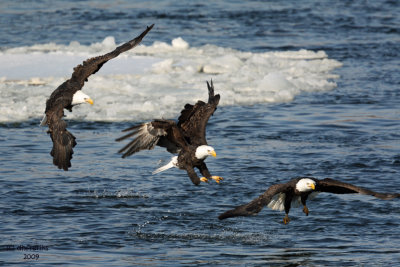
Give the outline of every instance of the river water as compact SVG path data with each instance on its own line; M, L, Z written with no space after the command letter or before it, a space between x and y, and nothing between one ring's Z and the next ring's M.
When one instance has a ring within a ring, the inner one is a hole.
M228 209L247 202L264 192L270 185L299 176L329 177L382 192L399 192L400 150L400 77L399 73L400 7L397 1L227 1L131 1L5 1L0 2L0 212L0 264L5 266L22 264L78 266L178 265L315 266L394 265L400 261L400 200L385 201L366 196L321 194L308 203L310 214L307 218L299 209L291 209L291 224L282 225L284 213L266 208L256 216L218 221L217 216ZM177 118L184 104L207 99L206 80L211 80L221 97L220 105L208 124L207 137L219 156L206 160L212 174L224 177L222 184L211 183L194 186L183 171L174 168L152 176L152 171L170 159L171 155L162 149L143 151L123 160L117 152L122 145L113 141L121 135L121 130L133 124L157 118ZM67 173L52 166L50 138L39 124L45 108L46 99L56 87L71 75L72 68L87 58L111 51L115 46L136 36L153 22L156 26L144 39L140 46L105 64L100 72L90 77L83 90L95 100L95 106L82 105L67 113L68 129L78 138L71 168Z

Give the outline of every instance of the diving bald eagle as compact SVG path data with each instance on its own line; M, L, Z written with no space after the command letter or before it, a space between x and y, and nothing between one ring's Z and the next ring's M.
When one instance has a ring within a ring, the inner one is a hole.
M64 116L64 108L72 112L72 107L79 104L86 103L93 104L93 100L88 95L84 94L81 90L90 75L95 74L107 61L116 57L120 54L133 48L139 44L143 38L152 28L154 24L149 27L140 35L134 39L118 47L113 51L104 55L88 59L81 64L75 67L70 79L61 84L50 96L46 103L45 115L40 125L43 126L48 125L49 129L48 132L53 142L53 146L50 154L53 158L53 164L66 171L71 167L71 161L74 148L76 144L75 137L66 129L67 123L62 119Z
M303 211L308 217L309 211L306 205L306 201L310 196L310 199L318 193L321 192L325 192L337 194L348 194L357 193L365 195L370 195L380 199L387 200L400 197L400 194L396 193L392 194L388 193L379 193L350 184L327 178L321 180L311 177L301 177L290 180L286 183L272 185L261 195L257 198L246 204L237 207L222 214L218 218L221 220L232 217L241 216L248 216L259 213L265 205L274 210L285 210L286 215L283 220L284 224L288 224L290 220L288 216L291 205L297 205L301 203L303 206Z
M220 99L220 94L214 95L214 87L211 79L211 85L207 82L209 96L207 104L200 100L194 105L186 104L183 109L177 123L172 120L168 120L160 119L134 126L122 131L130 133L115 140L120 141L133 137L135 138L117 152L123 153L122 158L129 156L141 150L147 149L150 150L156 146L165 147L169 153L178 153L178 156L173 157L170 162L154 171L153 174L161 172L170 168L175 167L185 170L193 183L199 185L200 181L206 182L210 179L214 179L218 184L222 177L216 176L211 176L204 161L208 155L216 157L216 153L213 147L208 146L206 139L206 125L210 117L216 109ZM198 168L200 173L205 177L199 178L195 172L194 167Z

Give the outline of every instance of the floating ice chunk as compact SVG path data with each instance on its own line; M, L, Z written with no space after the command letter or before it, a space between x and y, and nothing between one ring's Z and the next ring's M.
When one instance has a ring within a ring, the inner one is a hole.
M167 59L160 62L154 63L152 66L152 71L156 73L166 73L172 70L172 65L174 62L174 60L172 59Z
M112 47L110 48L114 49L116 45L115 40L116 39L112 36L109 36L107 37L103 40L101 44L106 47Z
M189 48L189 44L180 37L176 38L172 40L172 45L174 48L181 49L187 49Z

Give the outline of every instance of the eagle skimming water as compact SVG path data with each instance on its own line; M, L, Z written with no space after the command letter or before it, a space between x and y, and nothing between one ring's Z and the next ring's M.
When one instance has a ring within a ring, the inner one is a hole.
M284 224L288 224L290 220L288 216L291 205L302 203L303 207L303 211L308 217L309 211L306 205L307 198L315 196L315 193L324 192L338 194L349 194L356 193L366 195L370 195L380 199L387 200L400 197L400 193L389 194L391 193L379 193L350 184L338 181L330 178L326 178L321 180L311 177L301 177L290 180L286 183L276 184L269 187L262 195L248 203L237 207L231 210L225 212L218 217L221 220L232 217L241 216L248 216L256 214L261 211L264 206L267 206L274 210L285 210L286 215L283 220Z

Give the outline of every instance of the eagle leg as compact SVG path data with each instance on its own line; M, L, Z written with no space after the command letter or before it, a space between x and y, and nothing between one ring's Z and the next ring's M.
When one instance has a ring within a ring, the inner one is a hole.
M306 215L307 217L309 213L308 207L307 209L306 203L308 196L308 194L303 194L301 197L301 202L303 205L303 211Z
M285 224L288 224L290 220L288 215L291 207L291 203L293 198L293 195L289 194L285 194L285 196L286 196L284 200L285 216L283 220L284 225Z
M306 215L307 217L309 213L309 210L306 205L304 205L303 210L303 211Z
M209 179L213 179L214 180L218 183L222 180L223 180L223 178L219 176L211 176L210 172L209 172L207 167L205 163L203 162L202 164L197 167L203 176L203 177L200 178L200 181L204 182L208 182Z
M187 173L191 180L194 185L199 185L201 180L197 175L194 170L194 169L189 167L189 168L186 169Z
M285 224L288 224L290 221L290 217L289 219L288 214L286 214L283 220L284 225Z

